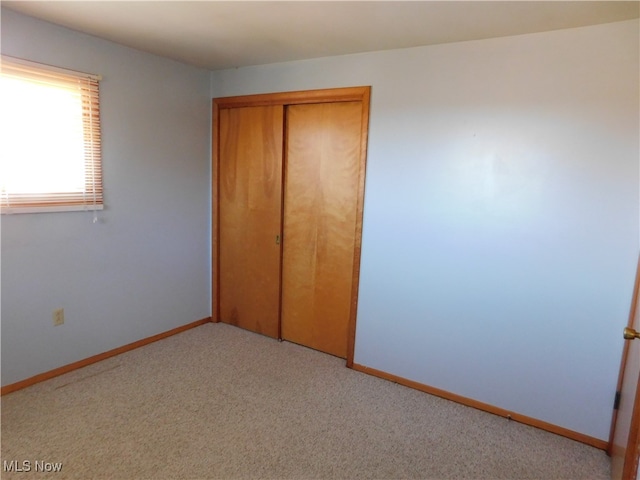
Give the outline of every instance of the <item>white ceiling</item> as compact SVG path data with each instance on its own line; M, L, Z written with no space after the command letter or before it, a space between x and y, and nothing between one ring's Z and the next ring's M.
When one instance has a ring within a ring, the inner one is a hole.
M296 1L290 2L250 1L1 1L4 7L141 50L211 70L346 54L506 36L620 21L639 17L639 1L462 1Z

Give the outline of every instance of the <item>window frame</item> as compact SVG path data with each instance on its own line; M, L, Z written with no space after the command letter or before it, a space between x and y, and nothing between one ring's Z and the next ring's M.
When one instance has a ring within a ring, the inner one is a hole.
M30 81L57 88L64 88L72 92L78 91L81 103L82 129L84 157L84 191L64 191L48 193L9 193L0 189L0 214L9 214L78 211L97 211L104 210L102 163L102 148L100 110L100 86L101 76L40 63L1 54L0 67L0 76L21 79L28 77Z

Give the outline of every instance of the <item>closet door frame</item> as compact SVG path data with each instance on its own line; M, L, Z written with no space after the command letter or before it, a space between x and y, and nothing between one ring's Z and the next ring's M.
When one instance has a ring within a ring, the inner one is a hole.
M220 322L219 295L219 235L220 231L219 218L220 142L220 110L224 109L257 106L278 105L282 106L317 103L362 102L361 138L356 216L354 254L349 322L348 329L346 366L352 368L354 355L359 282L365 181L369 117L370 94L371 86L353 87L259 94L217 98L213 99L212 124L212 259L212 319L215 323Z

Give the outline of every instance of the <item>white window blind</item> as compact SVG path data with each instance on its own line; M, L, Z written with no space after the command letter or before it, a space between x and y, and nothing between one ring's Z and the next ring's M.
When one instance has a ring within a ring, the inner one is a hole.
M62 69L10 57L2 56L0 67L0 207L3 213L79 210L101 210L103 205L99 88L99 76Z

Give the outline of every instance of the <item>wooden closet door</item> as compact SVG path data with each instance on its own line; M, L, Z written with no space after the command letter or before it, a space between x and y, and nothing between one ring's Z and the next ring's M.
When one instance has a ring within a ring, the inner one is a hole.
M283 272L282 277L282 338L297 343L344 358L347 354L347 341L351 306L361 152L362 102L338 102L287 106L284 212Z
M281 247L277 239L281 234L283 114L283 105L221 109L219 115L219 254L219 313L221 321L276 338L279 333L279 318Z

